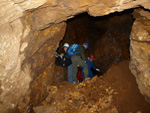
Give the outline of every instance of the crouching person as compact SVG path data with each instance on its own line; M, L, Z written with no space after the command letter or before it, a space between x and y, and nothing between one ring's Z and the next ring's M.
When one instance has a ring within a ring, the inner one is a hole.
M94 55L90 55L87 59L86 63L87 63L89 75L87 75L91 78L93 78L94 77L91 69L93 69L99 72L100 70L97 68L96 67L94 64L93 59L94 61Z
M71 57L73 68L73 80L75 84L77 81L77 69L78 65L82 67L83 67L83 71L85 76L85 80L88 79L89 79L88 76L88 68L86 62L85 55L85 51L88 47L88 43L83 43L83 45L74 44L70 46L70 48L68 50L68 55L72 56Z

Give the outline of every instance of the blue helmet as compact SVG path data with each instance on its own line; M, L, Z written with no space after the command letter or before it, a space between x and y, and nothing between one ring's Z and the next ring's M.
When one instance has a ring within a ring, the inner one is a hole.
M87 46L87 50L88 48L89 47L87 42L82 43L86 46Z

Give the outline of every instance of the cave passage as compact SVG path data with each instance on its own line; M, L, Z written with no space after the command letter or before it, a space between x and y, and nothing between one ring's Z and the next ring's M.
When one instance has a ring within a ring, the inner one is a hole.
M86 112L90 110L103 113L108 113L106 112L115 113L127 113L132 112L141 113L146 113L150 110L149 105L144 99L144 97L140 94L134 75L130 72L129 65L130 54L129 50L130 46L130 36L132 25L134 21L132 14L132 10L128 10L120 13L116 13L101 17L92 17L85 13L75 16L74 18L67 21L67 27L66 32L62 41L61 41L57 50L57 53L64 53L63 46L65 43L69 43L69 45L76 43L81 45L85 42L89 42L89 49L87 49L85 53L86 59L92 53L95 57L94 63L99 70L100 68L100 72L93 71L93 75L98 75L87 81L83 81L82 83L70 85L67 80L67 69L61 66L57 66L56 72L57 71L56 79L57 83L55 84L59 89L53 98L53 94L51 94L46 98L49 100L54 99L56 103L61 103L61 106L64 106L65 110L69 112ZM52 110L56 107L51 104L50 105ZM57 109L58 111L64 108L58 107ZM60 83L62 80L67 82Z
M76 43L81 45L85 42L89 42L89 49L85 51L87 52L85 54L86 58L91 54L95 55L95 60L94 62L96 66L97 67L101 70L99 73L95 71L92 72L96 75L101 75L105 73L109 69L110 65L119 63L120 62L126 59L129 59L130 54L129 53L129 49L130 43L129 39L132 26L134 20L132 17L132 10L128 10L120 13L114 13L106 16L100 17L92 17L87 14L88 13L83 13L74 17L73 19L69 19L67 22L67 27L66 32L63 39L60 43L60 47L57 50L58 53L62 53L64 52L62 47L64 43L69 43L69 45Z
M55 72L53 80L53 84L49 88L49 93L45 99L39 107L35 107L34 111L39 111L39 108L42 112L48 109L49 112L63 112L70 113L79 112L83 113L88 112L115 113L147 113L147 111L150 111L149 104L145 100L143 96L141 95L139 90L134 76L131 72L129 68L129 64L130 54L129 50L130 46L130 38L131 30L134 20L132 16L132 10L127 10L120 13L116 13L101 17L92 17L85 13L78 15L71 19L67 20L67 26L66 31L63 38L60 42L55 55L56 56L54 70ZM58 56L64 52L63 44L67 43L71 45L75 43L81 45L85 42L89 42L89 47L85 53L87 59L92 53L95 57L94 63L96 67L100 69L100 72L93 71L93 75L98 75L89 80L85 80L81 83L77 83L73 84L68 83L68 75L67 70L64 65L62 66L58 66L57 61ZM45 105L50 107L45 108Z

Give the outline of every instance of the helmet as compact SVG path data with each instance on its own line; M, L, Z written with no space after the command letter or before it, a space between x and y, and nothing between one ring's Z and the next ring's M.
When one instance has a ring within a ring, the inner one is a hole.
M89 57L89 58L94 59L95 58L94 55L91 54Z
M88 50L88 43L86 42L82 43L87 47Z
M69 44L67 43L66 43L62 46L65 47L69 48Z

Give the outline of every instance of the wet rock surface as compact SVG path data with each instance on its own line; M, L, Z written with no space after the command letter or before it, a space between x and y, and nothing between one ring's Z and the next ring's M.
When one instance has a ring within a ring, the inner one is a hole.
M86 113L84 112L90 113L94 113L98 112L107 113L136 113L140 112L142 113L146 113L150 112L149 104L145 101L143 96L140 93L137 87L136 82L134 77L131 73L128 67L128 60L122 62L117 65L113 65L105 75L99 77L95 76L93 79L76 84L70 84L66 82L65 82L58 86L49 86L49 94L45 100L38 106L33 108L36 113L67 113Z

